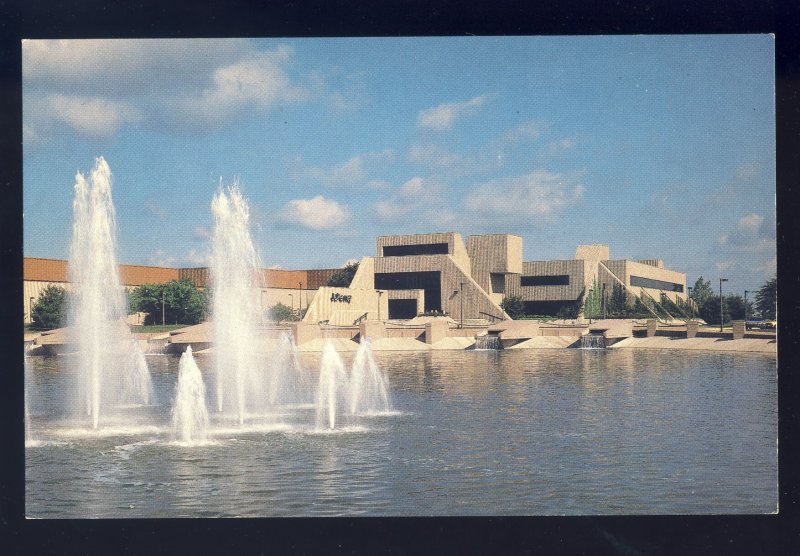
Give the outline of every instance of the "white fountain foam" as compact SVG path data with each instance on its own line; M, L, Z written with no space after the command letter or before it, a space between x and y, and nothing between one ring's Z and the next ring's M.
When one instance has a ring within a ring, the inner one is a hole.
M179 360L179 372L175 398L172 414L173 434L175 438L183 442L188 443L205 440L209 423L205 387L201 373L192 355L192 349L189 345Z
M116 258L116 230L115 213L111 192L111 171L104 158L98 157L91 175L91 186L80 172L76 175L72 239L68 275L72 288L69 305L69 339L78 349L77 365L81 411L88 415L94 428L98 428L101 414L109 412L117 403L136 403L149 404L152 399L153 386L145 360L137 343L133 339L125 322L128 307L125 293L120 283Z
M272 354L269 372L270 381L269 400L270 404L279 406L283 408L299 408L313 404L312 382L309 370L301 363L297 346L294 342L291 333L286 332L282 334L277 350Z

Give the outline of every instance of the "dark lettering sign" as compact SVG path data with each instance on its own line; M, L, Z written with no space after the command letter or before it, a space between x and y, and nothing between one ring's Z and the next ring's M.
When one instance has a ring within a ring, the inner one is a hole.
M332 302L340 302L347 303L349 304L351 300L352 295L344 295L337 293L332 293L330 300Z

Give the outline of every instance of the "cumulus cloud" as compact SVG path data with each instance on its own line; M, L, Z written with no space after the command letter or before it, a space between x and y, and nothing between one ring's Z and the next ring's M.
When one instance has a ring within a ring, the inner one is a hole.
M333 200L326 199L319 195L309 199L299 199L289 201L278 214L279 221L285 224L315 230L330 230L344 225L350 219L350 211L348 207L340 204Z
M148 259L149 263L154 266L165 267L174 267L177 259L173 256L167 253L163 249L158 249L149 256Z
M475 218L511 225L540 225L554 222L565 209L579 202L583 198L584 187L578 180L579 174L550 173L544 170L537 170L529 174L495 180L473 187L463 202L464 209Z
M60 94L51 94L30 104L30 112L35 113L37 121L49 120L66 124L82 135L98 137L106 137L114 135L124 124L141 121L142 117L142 112L128 102L111 100L100 97L94 97L72 96ZM28 130L29 137L38 135L34 122L25 126Z
M206 252L202 252L195 249L190 249L185 256L184 260L187 264L195 266L209 266L211 261L210 254Z
M774 249L774 229L769 229L763 225L765 218L757 213L752 213L739 218L734 229L720 235L716 242L721 246L734 251L743 252L751 252L764 251L770 249Z
M762 264L758 266L753 269L754 272L769 275L774 275L777 270L777 257L773 257Z
M417 144L410 147L408 151L408 159L411 163L418 164L429 167L434 167L451 168L458 165L463 165L465 161L463 156L449 151L435 144L427 144L421 145Z
M482 95L466 101L451 103L445 103L429 108L423 110L418 114L417 123L419 127L431 129L435 131L446 131L451 129L457 119L475 114L485 103L488 99L490 95Z
M23 42L24 123L34 135L49 131L54 124L65 124L78 133L95 136L111 136L127 123L138 122L153 128L181 131L207 132L216 129L247 109L266 110L281 104L307 101L312 94L299 77L291 75L294 52L286 45L267 51L256 50L248 40L230 39L120 40L36 40Z
M376 202L373 206L375 212L379 220L385 223L398 222L406 218L416 209L424 204L429 203L435 195L436 189L427 181L420 177L414 177L403 184L387 199Z
M377 170L384 162L394 160L394 151L388 148L383 150L359 154L338 165L329 168L311 167L305 170L305 175L329 187L364 187L377 190L387 189L388 183L382 180L369 178L369 174Z

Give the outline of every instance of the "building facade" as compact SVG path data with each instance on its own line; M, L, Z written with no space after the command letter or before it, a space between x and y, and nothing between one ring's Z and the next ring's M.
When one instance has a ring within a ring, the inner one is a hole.
M667 269L661 259L634 260L611 259L608 245L579 245L572 260L523 261L523 239L510 233L468 236L466 244L458 232L381 236L376 238L376 256L363 258L349 288L327 288L327 282L338 269L294 270L261 269L262 287L254 290L254 302L264 310L279 303L305 312L304 321L348 326L364 320L411 319L420 315L447 315L457 321L480 319L492 322L510 318L501 306L508 296L521 298L526 314L557 317L569 311L581 318L586 299L601 294L605 300L615 289L623 291L629 301L639 300L658 318L664 318L666 311L651 308L665 299L678 304L687 300L685 273ZM209 284L209 268L172 268L120 265L121 282L126 288L186 278L202 289ZM26 258L24 264L26 323L37 297L46 286L52 284L67 286L67 261Z

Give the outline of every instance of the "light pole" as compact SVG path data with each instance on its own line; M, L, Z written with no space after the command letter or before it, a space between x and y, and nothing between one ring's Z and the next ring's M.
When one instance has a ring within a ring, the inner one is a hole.
M378 305L378 321L381 321L381 311L380 313L381 305L381 298L383 291L381 290L376 290L378 294L379 298Z
M32 307L34 302L34 298L32 295L29 299L29 319L32 323Z
M688 293L688 296L687 301L689 305L690 314L690 318L694 317L693 303L692 294L692 289L693 289L690 285L687 289Z
M723 330L724 314L724 299L722 295L722 283L729 280L726 278L719 278L720 304L720 314L721 318L720 327L720 332L724 331Z
M165 330L165 293L162 289L162 331Z
M460 295L460 329L463 329L463 284L464 286L463 280L460 284L459 297Z
M302 310L302 281L300 281L299 284L299 291L298 310L298 314L300 314Z

